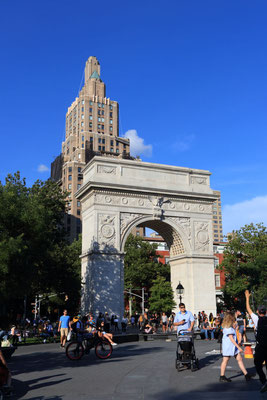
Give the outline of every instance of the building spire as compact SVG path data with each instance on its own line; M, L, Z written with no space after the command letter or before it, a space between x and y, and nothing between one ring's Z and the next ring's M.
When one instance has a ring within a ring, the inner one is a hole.
M98 77L99 80L100 76L100 64L96 57L92 56L90 56L86 63L85 70L85 84L91 77L93 78Z

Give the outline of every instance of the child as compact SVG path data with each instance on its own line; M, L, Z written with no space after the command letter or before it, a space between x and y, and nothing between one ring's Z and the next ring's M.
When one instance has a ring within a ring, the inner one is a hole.
M222 347L222 351L223 359L221 365L221 375L219 381L222 382L231 382L231 379L227 378L225 374L226 367L231 356L235 357L238 363L239 367L243 373L245 377L246 381L249 381L254 375L249 374L246 369L243 363L242 357L240 353L244 350L238 345L236 337L236 332L234 328L235 323L235 316L230 313L226 313L222 324L223 332Z

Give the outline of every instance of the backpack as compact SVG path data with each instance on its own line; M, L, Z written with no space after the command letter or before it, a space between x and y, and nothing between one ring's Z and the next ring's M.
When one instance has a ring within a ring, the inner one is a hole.
M72 332L73 331L75 333L77 333L77 322L80 320L78 319L74 321L71 323Z
M261 346L267 348L267 316L263 316L265 317L259 317L257 328L257 332L256 337L257 343Z

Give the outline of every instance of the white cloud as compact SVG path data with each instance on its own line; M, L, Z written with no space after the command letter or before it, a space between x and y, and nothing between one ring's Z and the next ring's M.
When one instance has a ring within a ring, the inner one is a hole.
M43 172L51 171L50 170L46 165L42 164L41 163L38 167L37 171L38 169L38 172L44 173Z
M267 195L253 198L250 200L248 200L231 205L225 205L222 211L223 217L222 221L223 225L224 234L230 233L234 230L238 230L246 224L263 222L266 227L267 223Z
M179 140L175 142L173 147L174 147L176 151L181 151L181 152L189 150L195 138L195 135L193 134L185 136Z
M132 156L138 156L136 155L142 156L140 155L151 156L152 154L152 145L145 145L144 143L144 139L138 136L137 131L135 130L128 130L124 135L124 137L130 139L130 152Z

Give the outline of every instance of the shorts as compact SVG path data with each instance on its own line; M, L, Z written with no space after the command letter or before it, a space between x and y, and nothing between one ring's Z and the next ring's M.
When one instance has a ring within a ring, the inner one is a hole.
M61 336L66 336L67 337L69 329L67 328L61 328L60 331Z
M163 325L166 326L167 326L167 322L163 322Z

